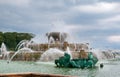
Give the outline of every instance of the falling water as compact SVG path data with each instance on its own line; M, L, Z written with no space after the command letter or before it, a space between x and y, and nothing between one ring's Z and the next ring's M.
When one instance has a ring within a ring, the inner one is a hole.
M65 52L69 54L71 57L72 60L72 55L69 47L68 46Z
M41 55L40 60L41 61L55 61L53 60L60 58L58 57L64 56L64 53L66 53L70 54L72 60L72 55L70 50L68 46L66 51L63 51L56 48L51 48L46 51Z
M5 44L3 42L0 49L2 50L0 50L1 52L1 56L3 56L3 59L9 59L9 52L8 52Z
M6 52L7 51L6 46L3 42L1 46L1 52Z
M64 52L56 48L51 48L49 49L42 54L40 58L40 61L52 61L59 58L60 57L64 55Z
M53 43L51 44L55 43L55 41L53 37L51 36L50 35L49 44Z
M32 45L32 41L30 40L31 41L27 40L23 40L19 42L16 47L15 50L18 50L24 47L28 47L31 43Z
M22 48L16 51L9 60L8 63L11 61L12 61L13 58L19 53L31 52L29 53L35 52L29 48L25 47L23 48Z
M99 49L93 49L92 52L96 55L98 59L110 59L115 58L113 53L111 52L113 51L107 51L109 50L103 51L102 51Z
M29 53L34 52L32 49L28 48L28 45L31 44L31 41L25 40L23 40L19 43L18 44L16 47L17 50L12 56L9 60L8 63L18 54L16 53L20 53L31 52Z
M55 41L53 37L51 35L48 42L48 48L50 48L50 45L55 43Z

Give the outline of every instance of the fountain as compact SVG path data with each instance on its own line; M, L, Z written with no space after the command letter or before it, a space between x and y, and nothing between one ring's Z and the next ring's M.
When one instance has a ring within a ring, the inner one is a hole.
M1 54L0 55L3 59L7 59L8 61L9 57L9 53L11 52L8 52L5 44L3 42L0 49Z
M33 53L34 51L32 49L28 48L29 44L33 43L32 42L28 40L23 40L19 42L15 49L17 49L17 50L12 56L9 60L8 63L19 53Z
M72 54L69 47L67 47L65 53L68 53L70 55L70 59L72 59L72 57L73 59Z
M78 52L79 50L83 53L79 55L82 55L80 56L84 56L83 57L76 59L72 59L73 57L72 58L72 53L69 47L67 46L69 46L68 42L65 41L66 36L64 39L62 39L63 33L55 33L51 32L53 33L49 33L47 34L48 38L48 41L53 41L48 43L50 44L49 45L53 44L54 42L55 44L56 39L59 39L56 41L59 41L61 45L63 42L63 50L58 49L54 48L51 48L44 52L40 59L42 61L48 61L52 60L56 62L54 63L59 67L72 67L77 68L75 67L80 68L78 67L82 68L87 67L91 67L95 66L96 62L97 64L98 58L95 56L94 56L92 52L88 52L88 50L89 49L88 46L90 44L86 43L88 44L82 44L78 45L80 44L76 45L78 46ZM83 54L86 54L87 53L87 57L86 55L87 58L84 58L85 55ZM86 51L87 51L87 52L83 52Z
M91 52L92 52L97 56L99 60L106 59L114 59L115 57L115 53L114 55L115 51L105 50L104 51L99 49L92 49Z
M19 42L16 47L15 50L18 50L24 47L27 47L27 49L29 45L32 44L33 41L29 40L31 41L27 40L23 40Z
M51 48L46 51L41 55L40 60L41 61L55 61L55 59L60 59L58 58L64 56L64 53L68 53L71 57L72 60L72 54L68 46L66 50L66 51L61 50L57 48Z
M55 42L54 38L51 36L49 40L49 44L54 44Z
M40 61L55 61L53 60L60 58L58 57L64 56L64 52L56 48L51 48L49 49L42 54L40 58Z
M96 56L94 56L91 52L87 52L89 51L88 45L89 45L88 43L84 44L80 44L76 45L78 47L74 47L79 51L82 51L80 50L86 51L83 53L87 53L87 57L89 58L82 58L84 57L76 59L75 60L72 56L72 53L75 53L71 51L69 45L67 41L66 43L67 34L63 33L56 32L53 32L45 34L48 36L48 41L49 47L48 45L49 49L44 52L41 56L40 61L55 61L55 64L60 67L62 66L66 67L70 67L68 66L73 67L92 67L96 65L94 64L96 64L98 60ZM56 41L63 46L56 48L58 47L50 48L51 46L52 45L56 43ZM69 56L68 59L70 61L66 61L67 58L64 57ZM83 54L79 54L83 56L85 55ZM86 66L84 66L80 65L82 64ZM59 48L63 48L64 49L59 49ZM92 58L90 57L88 56L92 56ZM61 62L62 61L64 62Z
M21 41L16 47L16 51L9 60L8 62L9 62L19 53L25 54L28 53L34 53L39 52L43 53L39 57L40 60L36 62L30 61L21 61L15 60L17 61L12 61L11 63L7 64L5 60L0 60L0 69L1 67L0 73L14 73L29 72L29 76L33 76L34 73L30 73L31 72L45 73L52 74L57 74L66 75L85 77L109 77L107 76L114 77L119 77L119 73L118 72L120 69L120 64L119 59L117 62L112 60L106 60L105 59L113 58L114 54L120 55L119 54L118 52L107 51L95 50L97 49L90 50L88 45L87 43L83 44L79 43L67 43L67 42L63 35L65 34L63 34L58 32L58 36L51 36L54 35L54 31L53 34L48 33L51 35L49 41L55 41L53 42L49 42L46 44L33 44L32 41L24 40ZM7 51L5 46L3 42L3 45L1 45L1 50L5 52ZM55 65L59 67L68 67L66 68L56 68ZM35 51L35 48L39 48L40 51ZM84 70L82 69L75 69L78 68L85 68ZM39 64L37 63L40 62L42 63ZM24 74L26 75L28 76L28 74ZM55 62L55 63L53 62L54 60ZM101 65L100 66L100 67L97 66ZM90 68L89 69L85 69L88 68ZM39 76L38 73L37 76ZM0 76L4 76L2 75L0 75ZM57 75L56 75L57 77L59 76ZM41 62L42 61L43 61L43 63ZM91 68L88 67L93 67ZM114 71L109 71L112 70ZM62 38L61 36L62 34ZM49 47L48 45L49 43ZM84 52L85 50L85 54ZM21 57L20 55L19 57ZM99 62L98 60L99 58ZM103 61L104 59L105 61ZM104 64L104 68L103 66ZM49 76L48 74L47 76ZM67 76L69 77L71 76ZM40 47L41 46L43 47ZM48 62L49 61L51 62Z
M39 48L39 50L41 50L39 47L42 46L44 46L42 47L40 47L44 50L42 51L39 52L43 53L42 54L40 58L40 61L53 61L57 59L59 59L59 57L64 56L64 53L68 53L70 55L70 59L75 59L79 58L80 54L79 56L81 50L83 50L87 53L90 52L89 47L89 43L82 44L78 43L69 44L66 40L68 34L67 33L53 32L48 32L50 33L46 33L46 35L48 39L48 43L46 44L33 44L33 41L25 40L20 41L16 47L15 49L16 51L11 57L9 60L9 62L19 53L23 53L27 52L29 53L33 53L35 52L34 48L36 48L36 45L38 49ZM112 53L104 52L100 53L102 52L96 52L98 51L94 50L92 52L96 58L97 55L98 60L99 58L100 60L102 55L102 60L104 58L103 55L106 57L107 56L109 58L113 56L109 54L113 54ZM46 47L45 49L42 48L45 47ZM76 54L78 55L75 55ZM100 55L101 53L101 56Z
M48 41L50 41L51 36L53 40L54 38L54 41L59 41L60 43L64 43L62 42L66 41L66 39L68 35L67 33L61 32L48 32L50 33L46 33L47 39L48 37Z

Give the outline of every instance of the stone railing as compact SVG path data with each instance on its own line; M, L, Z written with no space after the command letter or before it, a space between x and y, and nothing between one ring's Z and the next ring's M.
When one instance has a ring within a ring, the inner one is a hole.
M35 73L8 73L6 74L0 74L0 77L76 77L74 76L63 75L57 74L47 74Z

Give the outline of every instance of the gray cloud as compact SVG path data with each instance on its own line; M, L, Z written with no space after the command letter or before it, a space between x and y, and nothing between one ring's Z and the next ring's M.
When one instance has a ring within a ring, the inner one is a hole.
M76 39L72 41L81 42L88 42L92 43L93 46L100 47L103 45L103 47L107 46L108 45L112 47L114 46L112 44L116 45L114 44L116 43L111 43L110 40L107 39L108 37L116 35L120 35L120 29L119 25L120 17L120 13L119 9L120 5L119 0L34 0L11 0L11 2L8 0L0 0L0 30L3 31L9 31L28 32L35 33L36 35L41 37L39 34L45 34L46 32L55 31L67 32L68 33L71 35L73 35L72 39ZM114 38L111 40L114 40L118 37ZM118 43L117 46L119 45Z

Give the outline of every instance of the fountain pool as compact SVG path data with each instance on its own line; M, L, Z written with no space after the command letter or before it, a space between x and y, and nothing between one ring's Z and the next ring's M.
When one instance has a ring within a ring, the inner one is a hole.
M20 52L20 53L31 52L29 53L33 52L32 50L28 48L30 43L32 43L26 40L24 40L18 44L16 48L17 52L16 50L15 54L8 60L12 62L8 63L10 62L7 63L7 60L0 60L0 74L7 73L21 73L30 72L50 74L55 74L68 75L82 77L119 77L120 73L119 74L120 66L120 59L118 60L119 59L107 60L103 60L103 59L98 61L98 62L95 66L95 67L87 69L73 68L65 68L61 67L63 68L55 67L57 66L53 63L55 62L44 62L38 61L40 62L26 61L11 61L16 54ZM47 50L45 49L48 49L49 45L46 46L48 47L41 47L44 48L45 52L43 54L43 58L45 59L47 57L44 57L45 56L47 55L48 59L52 59L57 56L57 57L59 57L57 53L55 52L57 51L63 55L63 52L59 51L55 49L54 50L56 51L50 50L45 51ZM59 48L61 48L61 36L58 41L57 39L55 40L59 43L60 41L60 47L56 47ZM78 47L73 48L75 47L72 48L76 50L74 51L77 52L76 49L79 50L81 50L78 48L82 48L80 49L84 48L82 47L81 46L77 48ZM102 68L100 68L100 64L103 63L104 67ZM71 48L73 44L69 44ZM55 44L50 44L52 45L56 45L57 43ZM52 53L49 53L49 51L52 51ZM105 51L104 54L107 54ZM48 56L48 54L51 55L51 56ZM75 46L79 46L79 44L77 45ZM76 56L78 55L73 54ZM65 47L67 45L66 43ZM70 49L66 50L69 51L69 50ZM56 55L56 56L52 56L54 55ZM107 55L108 57L110 56L108 55ZM47 44L43 45L44 46ZM101 54L100 57L101 59ZM86 49L88 49L87 47ZM63 41L64 43L64 40ZM52 54L53 53L55 54ZM41 56L42 58L42 55Z
M33 62L17 61L12 61L12 62L8 64L5 60L0 60L0 72L1 74L6 73L16 73L31 72L43 73L52 74L56 74L69 75L81 77L119 77L120 73L119 71L120 69L120 60L116 60L118 59L114 60L103 60L99 61L96 65L96 67L88 69L71 68L60 68L56 67L56 65L52 62ZM99 67L101 62L102 63L104 64L104 67L102 68Z

